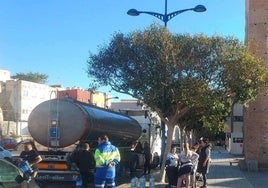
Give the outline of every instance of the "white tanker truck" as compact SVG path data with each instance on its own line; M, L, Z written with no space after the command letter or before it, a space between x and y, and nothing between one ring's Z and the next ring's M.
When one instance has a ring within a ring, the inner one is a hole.
M75 185L79 178L79 173L72 166L69 160L71 153L75 150L75 146L82 142L88 142L92 148L96 147L98 135L107 134L110 140L114 145L118 146L121 152L130 147L131 143L137 141L142 133L142 129L139 123L134 119L128 116L115 112L77 101L71 98L65 98L63 99L54 99L43 102L34 108L29 117L28 122L28 127L30 134L34 141L36 148L42 157L43 161L38 164L39 172L35 179L36 179L37 183L45 185L48 182L68 182L69 185L71 181ZM131 155L132 164L137 165L130 168L134 169L138 166L137 164L143 164L142 154L132 152ZM125 153L121 153L122 157L122 162L128 160L126 156L130 156Z

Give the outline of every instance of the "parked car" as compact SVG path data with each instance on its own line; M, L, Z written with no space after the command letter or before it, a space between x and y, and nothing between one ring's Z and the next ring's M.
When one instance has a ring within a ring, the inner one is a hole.
M22 160L17 160L11 156L11 151L7 150L0 146L0 188L23 188L28 187L35 188L39 188L34 179L32 179L30 174L28 173L31 173L31 168L28 163Z
M17 144L18 143L16 139L12 138L3 138L1 142L0 143L1 146L6 149L10 150L15 148Z
M0 147L0 159L10 158L11 160L12 155L10 151L5 149L1 146Z
M22 171L16 166L10 162L4 159L0 159L0 180L0 188L20 188L25 187L25 182L23 176L24 176ZM27 185L26 186L27 188Z

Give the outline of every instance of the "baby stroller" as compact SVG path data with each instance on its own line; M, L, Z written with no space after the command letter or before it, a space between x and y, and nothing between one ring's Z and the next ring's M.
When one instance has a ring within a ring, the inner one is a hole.
M196 171L195 178L195 187L201 187L203 184L203 178L201 173L197 172Z
M202 174L197 172L194 169L190 174L190 182L189 187L195 188L200 187L201 187L201 186L203 182ZM186 178L187 178L184 174L183 177L181 184L181 187L185 187L186 185Z

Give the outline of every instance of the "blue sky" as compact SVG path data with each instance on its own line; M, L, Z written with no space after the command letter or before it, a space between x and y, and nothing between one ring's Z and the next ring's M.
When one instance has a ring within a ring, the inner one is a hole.
M162 21L150 15L142 14L136 17L130 16L125 13L130 9L134 8L141 11L151 11L164 14L164 0L11 0L0 0L0 69L9 70L13 76L17 73L37 72L49 75L48 84L61 84L65 87L71 87L75 86L87 89L90 81L86 72L87 67L86 62L90 52L97 53L98 47L108 43L115 32L129 33L135 30L142 30L154 23L164 24ZM168 13L178 10L194 7L199 4L205 5L208 11L201 13L197 13L192 11L188 11L178 15L169 21L167 27L173 33L203 33L209 36L216 34L222 36L233 36L243 41L245 34L245 0L168 0ZM109 93L109 88L100 88L99 90L124 99L129 97L125 95L120 95L114 92Z

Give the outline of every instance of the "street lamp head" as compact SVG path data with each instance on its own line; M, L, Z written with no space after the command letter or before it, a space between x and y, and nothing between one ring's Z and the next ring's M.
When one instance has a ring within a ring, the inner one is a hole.
M137 16L141 13L135 9L131 9L129 10L128 10L127 14L131 16Z
M205 12L206 11L206 7L202 5L199 5L195 6L193 10L196 12Z

